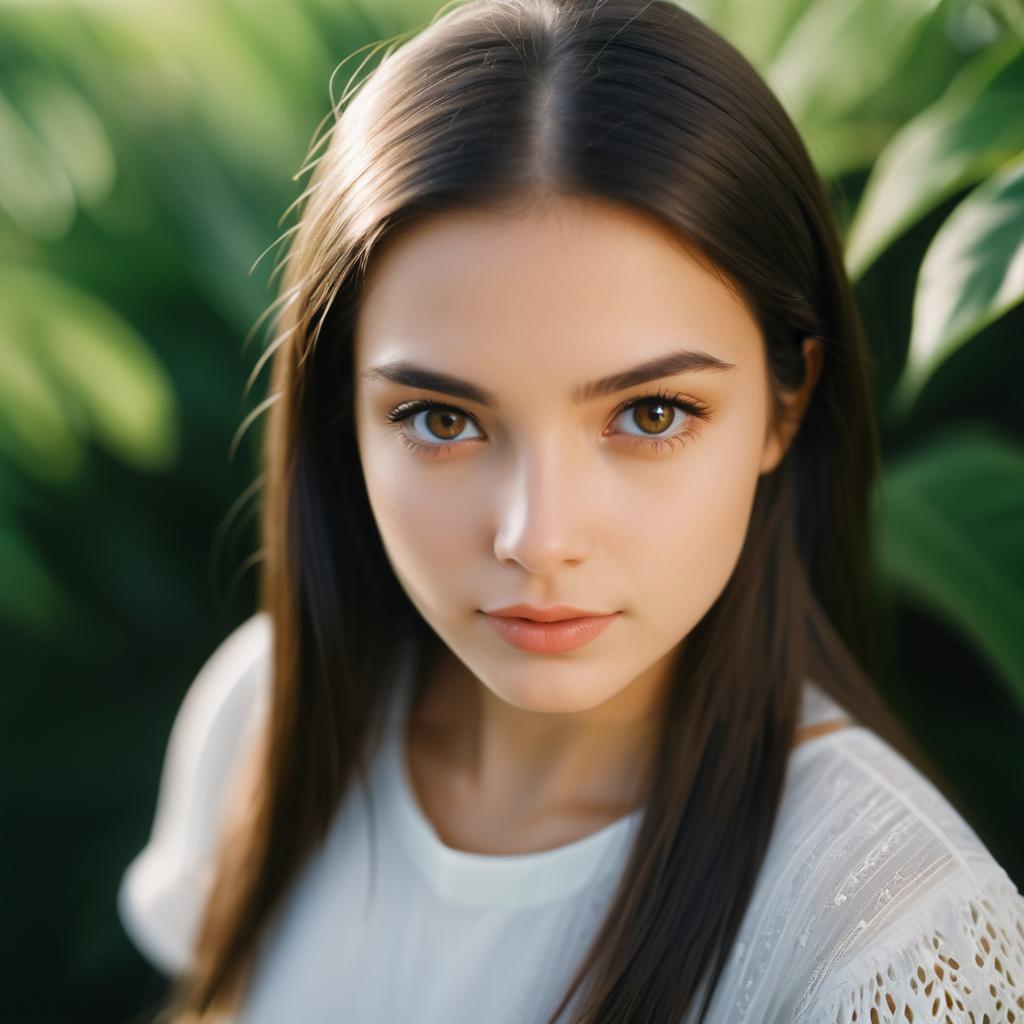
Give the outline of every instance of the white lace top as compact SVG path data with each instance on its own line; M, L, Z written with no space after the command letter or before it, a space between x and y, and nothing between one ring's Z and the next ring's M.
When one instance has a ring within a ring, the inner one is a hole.
M805 741L791 752L784 796L766 860L707 1018L708 1024L882 1024L886 1022L1024 1022L1024 898L972 830L927 779L874 733L855 725ZM347 794L323 848L307 863L261 949L253 984L236 1020L245 1024L278 1024L282 1021L443 1024L542 1024L559 999L609 903L642 809L580 840L543 852L501 857L446 847L418 805L406 771L400 731L408 705L416 653L410 645L396 649L395 665L405 684L371 775L374 847L361 788ZM271 627L262 613L231 634L204 665L181 706L168 745L152 836L124 874L118 898L122 922L141 951L169 974L188 964L192 937L211 878L211 852L234 771L266 713ZM846 716L808 679L801 720L808 723Z

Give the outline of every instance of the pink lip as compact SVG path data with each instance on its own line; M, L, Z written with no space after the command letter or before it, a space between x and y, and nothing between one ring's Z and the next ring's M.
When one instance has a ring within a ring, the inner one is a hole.
M552 621L535 621L527 618L486 613L487 620L498 635L509 644L521 650L532 653L555 654L573 651L587 644L610 626L618 613L603 615L589 615Z
M564 605L557 605L546 608L542 608L526 604L516 604L508 606L487 610L487 614L499 616L530 619L539 622L550 622L571 619L603 616L606 613Z

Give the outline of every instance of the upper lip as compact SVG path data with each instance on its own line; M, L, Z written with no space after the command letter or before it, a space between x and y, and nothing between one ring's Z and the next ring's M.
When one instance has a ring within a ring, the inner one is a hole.
M585 617L601 616L615 613L607 613L587 610L564 605L557 605L546 608L542 608L526 604L516 604L508 606L487 610L486 614L508 617L524 618L542 622L548 622Z

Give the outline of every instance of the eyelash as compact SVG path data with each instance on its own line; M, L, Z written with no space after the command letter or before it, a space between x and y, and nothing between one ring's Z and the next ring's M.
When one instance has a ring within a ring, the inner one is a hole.
M677 394L659 390L655 392L639 396L622 403L614 412L613 420L629 409L646 404L662 403L674 406L687 414L688 418L682 430L668 437L655 436L645 437L629 435L635 443L632 448L645 447L659 453L664 446L683 445L696 437L702 426L710 417L710 409L705 403ZM420 411L432 409L442 409L455 412L475 422L471 414L453 405L431 399L417 399L399 405L386 414L389 421L395 424L400 440L411 449L434 458L451 448L467 442L454 441L445 443L429 444L416 440L409 435L402 423Z

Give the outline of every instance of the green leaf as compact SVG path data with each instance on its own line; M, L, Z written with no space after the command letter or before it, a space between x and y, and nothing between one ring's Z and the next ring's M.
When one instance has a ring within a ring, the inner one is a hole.
M973 191L961 202L936 233L922 262L914 298L913 321L907 361L892 398L892 410L897 417L904 415L932 373L952 352L1024 298L1024 153Z
M775 56L793 26L805 12L814 0L779 0L775 2L752 5L744 0L706 0L700 4L686 3L685 7L700 17L739 50L755 67L763 67Z
M84 452L79 433L71 422L52 379L11 329L11 308L0 311L0 452L27 473L47 483L64 482L77 475L83 463Z
M66 234L74 220L76 207L72 185L57 161L0 92L0 185L0 206L25 234L42 239L56 239Z
M4 586L0 587L0 619L21 628L27 628L41 634L56 623L59 613L65 610L65 602L62 594L38 554L27 539L17 531L8 516L0 515L0 563L4 568Z
M887 466L876 497L880 570L893 587L909 594L967 635L1008 683L1012 697L1024 711L1024 647L1020 640L1024 619L1024 452L982 426L938 436L926 447Z
M905 62L918 34L938 5L936 0L826 0L810 4L789 34L775 59L766 67L765 76L801 129L838 121L865 101Z
M1024 117L1020 113L1024 95L1024 45L1014 37L1007 37L1005 42L987 49L967 64L938 101L907 123L889 142L872 169L848 233L845 261L850 278L856 280L890 243L933 208L962 189L984 179L1024 148Z
M110 140L97 114L76 90L59 82L52 72L48 75L22 75L17 84L18 102L38 135L58 162L81 203L88 206L94 205L106 198L112 188L115 174L115 158Z
M821 176L828 180L834 180L844 175L870 167L899 128L899 124L891 120L858 118L810 127L803 132L804 140L813 163Z
M148 471L163 470L176 459L179 428L175 397L165 373L146 344L121 317L99 300L44 271L24 266L6 265L0 275L0 371L0 420L7 428L5 447L24 445L24 467L44 479L66 478L76 472L81 456L81 440L91 435L123 461Z

